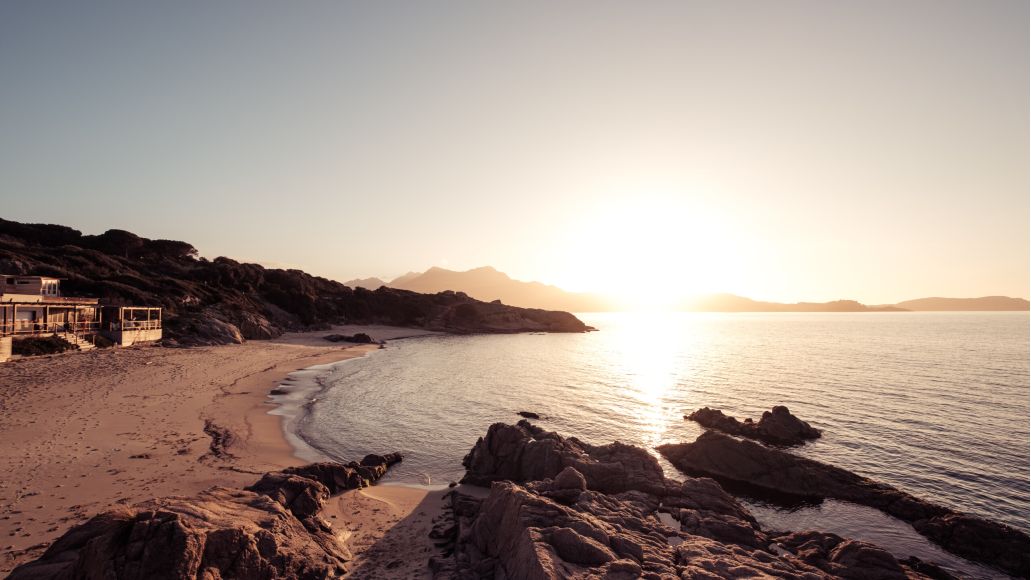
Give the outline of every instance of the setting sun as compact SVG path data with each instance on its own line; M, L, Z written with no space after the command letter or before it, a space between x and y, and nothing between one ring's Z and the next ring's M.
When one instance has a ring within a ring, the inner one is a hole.
M689 296L724 290L726 286L738 282L736 267L740 260L739 244L742 238L720 215L707 207L664 196L641 196L632 199L599 205L587 212L571 229L563 249L559 249L556 259L561 260L567 277L557 282L559 286L572 290L604 294L623 308L645 310L674 308Z

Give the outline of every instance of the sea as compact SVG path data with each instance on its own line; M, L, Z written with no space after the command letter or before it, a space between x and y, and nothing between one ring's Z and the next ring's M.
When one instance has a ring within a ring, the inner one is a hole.
M625 313L578 314L598 331L583 334L445 335L396 340L366 357L299 371L286 380L277 413L286 415L288 436L304 458L349 461L370 453L401 451L405 460L391 471L387 481L415 485L443 485L463 477L462 459L493 422L517 422L519 410L539 413L544 428L600 445L616 440L650 449L662 443L693 441L703 430L683 416L702 406L714 407L739 418L757 418L774 405L782 405L824 432L822 438L793 451L801 455L842 467L928 500L1029 530L1029 317L1027 313ZM901 522L872 509L837 501L790 505L744 495L740 498L766 528L782 530L819 529L880 544L902 557L915 555L968 577L1004 577L1000 572L965 561L942 550ZM668 477L684 477L660 458Z

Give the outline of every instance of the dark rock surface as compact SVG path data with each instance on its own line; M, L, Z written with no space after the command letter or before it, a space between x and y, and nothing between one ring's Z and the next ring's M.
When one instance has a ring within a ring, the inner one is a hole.
M101 578L166 579L180 580L234 578L243 579L274 578L321 579L338 576L345 572L351 555L338 540L331 525L317 515L332 493L367 486L384 474L389 466L402 459L396 453L383 456L371 455L358 462L342 465L322 463L265 474L260 481L244 490L214 487L192 498L176 497L153 500L130 508L121 508L102 513L64 533L38 560L17 567L8 578L13 580Z
M664 482L662 471L656 460L646 450L618 442L602 446L592 446L573 437L565 438L522 420L516 425L498 423L491 425L485 437L480 438L462 462L467 471L461 483L485 486L498 480L533 481L553 478L567 467L573 467L585 477L589 488L606 493L616 493L633 490L662 493Z
M537 420L541 419L541 416L537 413L529 411L520 411L516 414L526 419L530 419Z
M799 445L811 440L821 437L821 432L793 415L786 406L775 406L771 411L765 411L757 424L750 419L741 420L725 415L721 410L704 407L684 417L697 422L704 427L733 435L756 439L771 445Z
M64 295L102 298L105 303L159 306L164 308L163 334L171 344L186 345L239 343L246 339L268 339L287 331L325 329L335 323L382 324L460 333L549 332L584 332L590 329L568 312L527 309L482 302L456 292L425 294L383 287L375 291L349 288L341 283L294 270L270 269L221 257L210 260L197 257L197 251L187 242L149 239L121 230L111 230L99 235L85 235L69 227L45 224L26 224L0 219L0 270L6 274L55 276L64 279L61 285Z
M367 333L357 333L353 335L333 334L323 336L324 339L331 342L345 342L361 344L371 344L375 342Z
M926 501L901 491L889 485L871 480L849 471L709 430L692 443L663 445L657 450L675 466L686 473L743 483L769 491L811 498L834 498L873 507L911 524L917 531L951 552L969 559L998 567L1012 575L1027 577L1029 569L1029 537L1013 527L955 511Z
M452 526L441 525L435 537L446 538L447 553L430 561L435 578L477 579L482 578L531 579L587 578L625 579L770 577L803 579L842 578L896 579L929 577L918 560L902 562L876 546L827 534L789 534L764 531L748 511L712 479L692 477L681 483L665 479L657 460L643 449L617 443L595 447L571 438L565 438L522 421L517 425L493 424L465 459L465 483L490 484L490 494L483 500L459 493L451 494Z

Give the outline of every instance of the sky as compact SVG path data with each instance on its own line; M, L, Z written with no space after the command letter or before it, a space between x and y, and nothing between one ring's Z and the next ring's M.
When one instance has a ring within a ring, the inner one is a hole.
M340 281L367 276L390 277L436 265L461 270L489 264L519 279L549 282L570 290L610 292L726 292L779 301L854 299L878 305L923 296L1029 295L1028 3L1016 0L742 1L308 2L230 1L139 2L10 0L0 5L0 216L18 221L60 223L94 234L113 228L193 243L202 254L297 268Z

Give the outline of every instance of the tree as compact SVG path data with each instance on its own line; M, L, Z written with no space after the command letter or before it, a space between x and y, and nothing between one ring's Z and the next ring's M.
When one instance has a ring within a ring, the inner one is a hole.
M93 237L93 244L94 248L108 254L121 256L128 258L137 255L144 244L145 240L134 234L125 230L111 229L98 236Z

